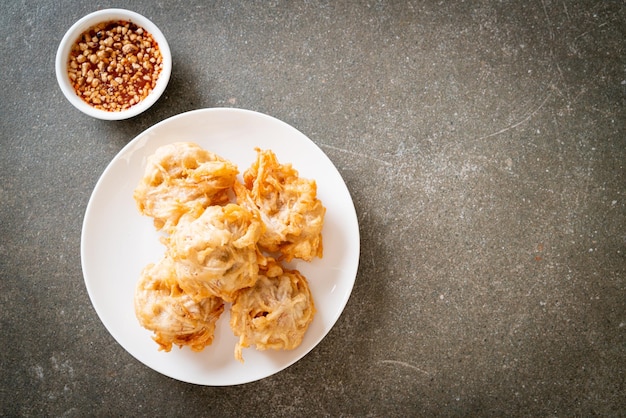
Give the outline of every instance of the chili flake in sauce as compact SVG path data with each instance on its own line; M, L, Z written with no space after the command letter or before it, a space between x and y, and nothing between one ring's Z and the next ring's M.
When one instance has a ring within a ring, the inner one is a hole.
M154 88L163 66L161 54L157 43L149 32L135 24L127 21L109 21L91 27L78 38L72 47L69 58L68 75L77 94L86 102L95 108L107 111L119 111L127 109L143 100Z

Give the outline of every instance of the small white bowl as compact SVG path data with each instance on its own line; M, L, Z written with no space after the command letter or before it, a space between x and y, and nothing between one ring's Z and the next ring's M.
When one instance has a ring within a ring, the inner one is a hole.
M57 80L60 87L65 96L74 107L86 114L95 118L106 120L121 120L133 117L145 111L157 101L164 91L169 81L172 67L172 58L168 43L163 34L155 24L145 17L135 12L123 9L104 9L90 14L77 21L64 35L57 51L55 66ZM70 80L68 73L68 67L69 55L72 47L81 34L99 23L119 20L127 21L143 28L151 35L158 45L162 58L163 65L154 89L144 99L124 110L118 111L110 111L98 109L84 101L77 94Z

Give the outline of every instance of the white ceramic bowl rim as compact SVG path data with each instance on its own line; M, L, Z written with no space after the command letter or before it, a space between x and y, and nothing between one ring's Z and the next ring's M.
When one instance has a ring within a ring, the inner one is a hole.
M82 112L95 118L106 120L121 120L135 116L151 107L159 98L167 86L171 73L172 65L171 52L165 37L156 25L144 16L130 10L113 8L96 11L85 16L72 25L62 39L57 52L55 64L55 69L58 83L62 91L71 104ZM69 55L73 44L80 35L91 27L99 23L120 20L128 21L142 27L151 34L157 43L163 58L163 66L155 87L145 99L125 110L117 112L108 111L97 109L82 100L76 93L69 79L67 68Z

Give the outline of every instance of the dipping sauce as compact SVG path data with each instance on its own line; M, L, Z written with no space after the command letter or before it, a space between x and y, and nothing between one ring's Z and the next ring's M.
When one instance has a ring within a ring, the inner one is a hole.
M109 21L91 27L76 40L71 49L68 64L68 74L75 91L83 100L95 108L113 112L127 109L143 100L154 88L163 67L162 58L158 45L150 33L133 23L126 21Z

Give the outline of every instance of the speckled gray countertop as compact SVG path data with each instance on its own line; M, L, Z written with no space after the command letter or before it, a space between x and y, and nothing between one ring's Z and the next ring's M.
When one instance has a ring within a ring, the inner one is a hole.
M1 374L0 416L177 416L623 416L626 410L626 7L623 1L440 2L436 1L307 2L173 1L82 2L49 0L40 2L8 1L0 5L0 299ZM341 317L325 339L303 359L282 372L256 382L234 387L206 387L179 382L149 369L128 354L108 333L92 306L82 277L80 251L81 227L88 199L107 164L132 138L155 123L187 110L231 106L269 114L294 126L314 141L335 164L352 194L361 230L361 260L353 292ZM167 36L175 59L171 81L162 99L146 113L123 122L101 122L77 112L63 97L54 77L54 55L62 35L77 19L94 10L114 6L129 8L151 18Z

